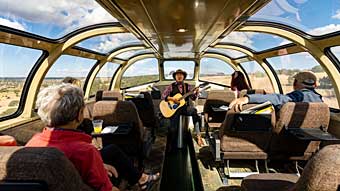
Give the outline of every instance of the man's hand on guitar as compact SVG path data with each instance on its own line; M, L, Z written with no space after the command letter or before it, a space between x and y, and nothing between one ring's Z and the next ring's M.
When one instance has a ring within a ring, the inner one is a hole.
M170 101L171 101L177 104L181 103L180 102L180 101L173 97L169 97L167 98L169 102Z

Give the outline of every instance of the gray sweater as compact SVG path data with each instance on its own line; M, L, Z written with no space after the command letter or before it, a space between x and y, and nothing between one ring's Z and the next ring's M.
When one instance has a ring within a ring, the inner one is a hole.
M288 102L323 102L322 97L322 96L313 89L304 89L300 90L297 90L292 92L285 95L279 94L269 94L265 95L259 94L254 94L246 95L249 99L249 103L263 103L267 101L269 101L275 106L273 107L279 108L284 104Z

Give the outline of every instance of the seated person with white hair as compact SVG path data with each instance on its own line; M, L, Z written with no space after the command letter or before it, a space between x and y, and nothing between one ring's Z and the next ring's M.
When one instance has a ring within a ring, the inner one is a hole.
M288 102L323 102L321 95L315 91L316 86L317 78L314 73L307 71L303 71L305 72L300 72L293 76L294 80L293 87L294 91L289 93L285 95L279 94L268 94L264 95L260 94L245 95L244 97L236 99L230 103L230 108L234 107L234 111L242 111L242 105L249 103L263 103L267 101L271 102L275 108L279 109L284 104Z
M109 145L103 148L100 152L91 144L92 138L84 132L77 130L78 125L82 123L83 119L83 112L85 105L83 97L83 91L77 86L69 84L63 84L50 87L44 89L39 93L37 101L38 113L41 119L46 125L42 133L37 134L25 145L29 147L41 147L43 146L54 147L62 151L74 165L79 172L84 182L96 190L105 191L117 190L110 181L109 176L124 176L121 178L128 180L131 186L138 183L143 190L155 180L158 179L158 175L150 175L140 172L134 167L132 163L120 149L113 145Z

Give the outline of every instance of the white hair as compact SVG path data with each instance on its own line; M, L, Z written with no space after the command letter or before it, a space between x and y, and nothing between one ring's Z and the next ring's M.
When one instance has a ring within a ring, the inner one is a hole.
M62 84L60 85L48 87L39 92L36 104L38 108L38 114L43 122L50 127L54 127L67 124L72 121L76 119L80 111L85 105L84 101L83 92L80 88L74 85L70 84Z

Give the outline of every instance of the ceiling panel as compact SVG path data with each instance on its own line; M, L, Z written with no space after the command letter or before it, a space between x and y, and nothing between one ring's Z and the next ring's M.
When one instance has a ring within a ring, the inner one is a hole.
M222 34L229 30L235 28L245 20L243 16L252 14L261 7L270 1L268 0L176 0L120 0L112 0L110 5L106 0L98 0L110 10L123 25L129 25L128 27L133 30L137 30L137 33L141 33L143 37L155 47L164 58L173 57L183 57L183 55L193 57L197 56L200 52L204 50Z

